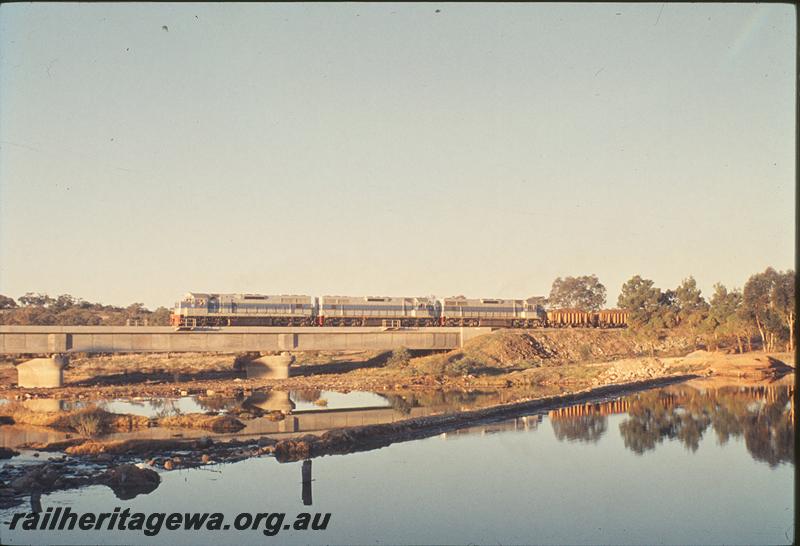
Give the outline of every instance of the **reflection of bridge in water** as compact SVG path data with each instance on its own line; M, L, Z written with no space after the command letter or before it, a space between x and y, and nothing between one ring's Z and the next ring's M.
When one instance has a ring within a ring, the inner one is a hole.
M630 401L626 400L618 400L610 402L593 404L575 405L548 411L548 418L552 420L565 419L595 415L603 416L622 413L626 413L630 408Z
M625 398L602 403L585 404L570 406L549 411L547 416L552 420L567 419L579 417L594 416L605 416L626 413L630 410L632 403L631 398ZM680 396L673 394L664 394L659 400L663 407L667 409L681 404L683 401Z
M418 406L399 408L388 406L371 406L336 409L328 408L297 410L288 392L281 391L255 392L241 404L244 408L253 407L265 412L280 411L286 415L281 420L274 420L269 415L243 420L244 429L235 433L216 433L203 429L154 427L110 434L103 438L111 440L141 439L159 439L179 437L196 438L207 436L226 438L266 435L284 438L310 433L319 434L334 429L390 423L454 411L435 406ZM638 397L627 397L611 401L570 406L548 412L548 418L554 421L628 413ZM52 442L65 439L69 434L48 428L20 425L0 426L0 446L12 447L29 442ZM467 434L489 434L500 431L533 430L541 421L541 415L532 415L465 428L441 434L444 438ZM785 399L788 387L789 418L794 424L794 386L778 385L770 386L737 387L732 394L769 404ZM661 393L657 402L666 409L687 404L699 394L693 389L677 389ZM25 406L34 411L58 411L66 407L55 398L25 401ZM716 397L716 391L707 391L706 396Z
M256 392L242 403L243 408L254 407L267 412L278 410L286 414L284 418L278 421L272 421L269 417L259 418L243 421L245 428L238 432L237 436L256 434L268 434L273 435L305 433L313 432L318 433L333 429L390 423L411 418L427 416L434 412L432 408L414 407L404 411L388 406L367 406L336 409L326 408L297 410L289 392L283 391Z
M494 423L462 428L453 431L441 433L440 437L444 439L449 439L465 435L472 435L476 434L482 436L495 433L517 431L534 431L538 429L538 425L543 421L543 414L532 414L534 415L524 416Z

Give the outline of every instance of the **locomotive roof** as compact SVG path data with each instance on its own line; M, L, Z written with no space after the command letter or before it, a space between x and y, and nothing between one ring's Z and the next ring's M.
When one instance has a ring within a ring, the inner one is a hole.
M185 297L187 298L194 297L204 297L237 296L251 296L266 297L264 296L273 297L277 296L280 297L311 297L311 296L300 294L267 294L245 293L208 293L188 292Z
M214 297L279 297L312 298L313 296L302 294L269 294L247 293L213 293L187 292L184 297L185 300L202 298L207 299ZM403 296L351 295L338 295L328 294L320 297L325 298L337 298L366 299L372 298L397 299L417 299L424 300L439 299L433 296L428 295L418 296ZM486 300L523 301L515 298L468 298L462 295L440 298L440 299L474 301ZM542 296L533 296L523 300L529 303L538 303L544 301L546 298Z

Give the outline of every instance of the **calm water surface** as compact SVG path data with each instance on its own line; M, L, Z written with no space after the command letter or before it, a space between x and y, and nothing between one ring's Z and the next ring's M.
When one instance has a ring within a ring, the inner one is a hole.
M217 406L206 404L202 398L187 396L173 399L165 398L141 399L130 400L124 399L105 401L98 405L108 412L138 415L150 417L191 413L203 413L209 411L226 410L225 406ZM346 393L321 390L323 391L310 391L310 395L305 391L291 391L287 393L287 401L292 410L300 411L304 410L341 409L365 407L386 407L390 405L389 400L373 392L353 391ZM231 400L231 405L235 405L235 401Z
M316 458L310 463L313 480L303 496L302 462L281 464L272 458L253 459L233 464L162 473L162 483L153 493L121 501L104 485L41 496L42 507L70 506L73 511L109 511L117 506L143 512L224 512L229 522L240 512L287 512L287 522L300 512L331 512L331 520L326 531L281 531L274 537L263 536L261 530L205 532L163 531L150 539L136 532L15 532L0 524L0 543L32 543L285 544L475 543L480 544L538 543L559 544L782 544L793 540L794 425L788 388L698 390L679 385L600 404L525 416L365 452ZM12 513L28 507L0 512L0 520L7 521Z

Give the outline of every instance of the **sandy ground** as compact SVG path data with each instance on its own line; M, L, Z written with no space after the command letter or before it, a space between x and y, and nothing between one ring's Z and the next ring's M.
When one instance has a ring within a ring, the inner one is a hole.
M682 356L628 356L639 348L621 332L595 332L533 333L526 331L502 331L475 339L459 350L416 357L398 365L391 361L391 353L362 352L340 353L299 353L288 379L248 378L241 356L218 354L74 356L64 372L65 386L59 389L24 389L16 386L16 371L12 361L0 362L0 397L12 400L56 396L63 399L92 399L200 395L236 395L257 390L303 390L364 391L452 389L500 389L524 386L550 387L559 392L681 375L744 380L769 381L794 369L794 356L789 353L766 354L759 352L735 354L697 350ZM672 349L680 345L672 342Z

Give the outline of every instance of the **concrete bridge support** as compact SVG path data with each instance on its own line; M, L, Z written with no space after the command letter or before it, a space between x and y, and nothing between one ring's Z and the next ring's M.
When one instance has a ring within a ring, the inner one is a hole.
M24 388L59 388L63 386L63 369L68 363L68 357L64 355L56 355L49 358L36 358L17 365L18 379L18 386Z
M279 355L271 356L263 356L249 362L245 365L246 372L248 379L285 379L289 377L289 367L295 360L294 356L287 352L283 352Z
M487 333L491 333L492 329L485 327L482 328L478 327L460 327L459 335L459 339L460 347L463 347L466 341L482 335L486 335Z

